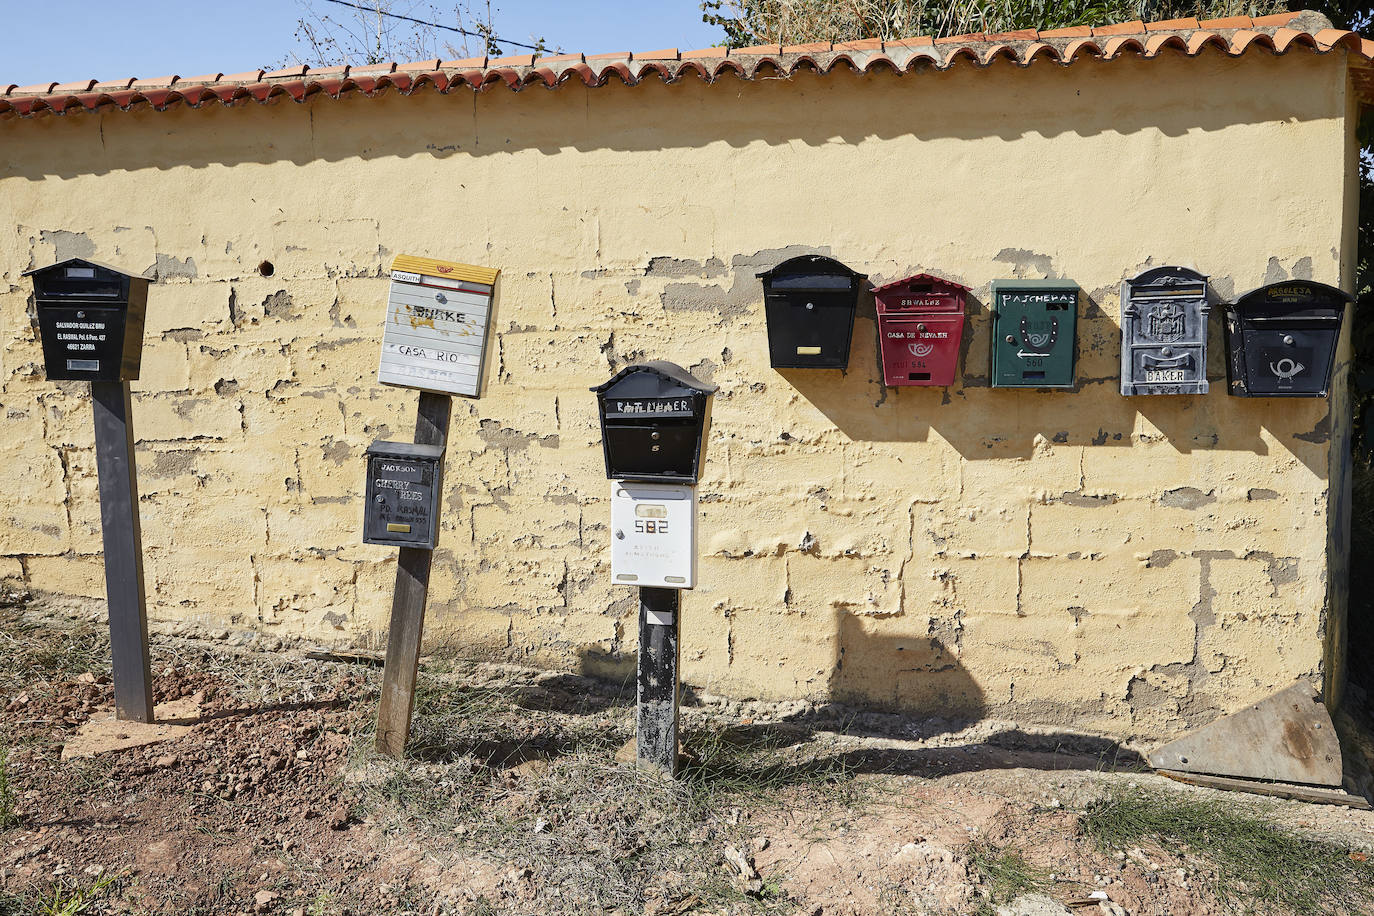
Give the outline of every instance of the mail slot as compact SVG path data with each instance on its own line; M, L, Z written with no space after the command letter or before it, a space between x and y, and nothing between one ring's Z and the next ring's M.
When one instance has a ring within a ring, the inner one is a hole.
M35 304L47 378L51 380L119 381L139 378L143 332L149 281L92 261L73 258L49 266L28 271L23 275L32 277Z
M1353 296L1337 288L1311 281L1289 280L1252 290L1226 309L1229 393L1238 397L1327 397L1343 315Z
M1174 265L1147 269L1122 283L1121 298L1122 349L1121 360L1121 394L1126 395L1207 394L1209 387L1206 372L1209 301L1207 276L1190 269Z
M696 484L701 466L709 421L711 395L718 388L700 382L682 367L668 361L652 361L626 367L605 383L590 390L597 392L607 477L611 479Z
M1076 321L1079 287L1070 280L994 280L990 286L993 301L991 357L992 387L1068 388L1074 385L1074 368Z
M811 368L846 369L859 293L866 276L833 259L818 255L803 255L785 261L768 271L758 274L763 283L771 367L776 368Z
M874 288L884 381L887 386L947 386L954 383L962 335L967 287L927 274L920 274Z
M364 512L364 543L431 549L437 546L439 507L442 483L443 446L378 440L365 451L367 464L366 497Z

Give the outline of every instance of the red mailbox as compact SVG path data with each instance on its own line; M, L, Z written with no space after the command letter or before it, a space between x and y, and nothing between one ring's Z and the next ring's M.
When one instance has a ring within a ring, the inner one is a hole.
M927 274L920 274L874 288L885 385L891 386L948 386L954 383L962 335L967 287Z

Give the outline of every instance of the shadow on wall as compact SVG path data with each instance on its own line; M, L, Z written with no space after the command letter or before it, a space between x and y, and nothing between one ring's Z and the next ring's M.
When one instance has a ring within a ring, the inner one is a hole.
M813 147L906 137L922 142L1037 139L1153 131L1172 138L1270 119L1292 121L1333 116L1310 99L1310 81L1286 78L1299 69L1327 66L1315 55L1295 51L1280 58L1250 54L1240 61L1162 57L1153 60L1079 61L1071 67L1021 67L998 61L988 68L897 75L887 71L861 75L840 69L826 76L801 71L790 78L744 81L725 75L714 86L689 77L670 85L651 78L632 88L615 83L593 90L570 81L555 90L490 91L477 95L465 88L444 95L425 88L408 97L393 93L384 98L313 96L302 103L248 104L134 113L113 110L45 118L43 156L9 158L9 173L35 179L138 169L288 161L296 163L366 159L506 156L526 149L553 156L569 149L636 152L699 148L721 141L738 150L758 143L786 147L798 142ZM1242 106L1234 93L1198 98L1198 79L1216 78L1219 68L1247 70L1246 87L1262 82L1266 87L1261 109L1247 88ZM161 125L154 148L145 140L147 116ZM31 122L14 120L9 129L39 134ZM68 127L88 137L86 146L65 135ZM796 117L796 105L806 105L806 117ZM919 117L892 114L919 109ZM1146 78L1151 92L1138 91Z
M989 386L991 308L971 294L968 299L956 384L950 387L887 387L882 378L876 311L871 293L860 296L848 370L773 370L852 441L891 442L928 441L932 430L968 461L1032 457L1038 438L1055 445L1129 447L1148 441L1166 442L1180 453L1215 450L1269 455L1265 429L1313 473L1324 480L1329 472L1330 403L1326 399L1243 399L1228 395L1221 307L1212 308L1207 368L1211 389L1208 395L1123 397L1120 393L1120 324L1098 304L1105 291L1087 292L1081 292L1074 388L1070 389L994 389Z
M834 702L888 709L900 709L951 720L980 720L986 712L983 692L947 645L948 636L920 634L908 636L881 632L884 618L864 617L842 612L839 616L837 656L829 681L828 695Z

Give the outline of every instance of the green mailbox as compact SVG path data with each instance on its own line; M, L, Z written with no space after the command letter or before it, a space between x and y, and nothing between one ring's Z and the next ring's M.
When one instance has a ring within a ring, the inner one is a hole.
M1044 388L1071 388L1074 384L1075 333L1079 286L1068 280L994 280L991 285L992 311L991 375L993 387Z

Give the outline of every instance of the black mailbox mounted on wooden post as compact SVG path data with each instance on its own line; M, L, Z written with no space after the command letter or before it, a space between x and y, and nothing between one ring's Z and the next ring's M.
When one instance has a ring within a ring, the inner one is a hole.
M833 259L818 255L804 255L792 258L759 275L763 282L770 361L772 368L810 368L847 369L859 291L867 277Z
M680 366L666 361L652 361L626 367L605 383L591 389L597 396L606 469L608 479L696 484L700 473L710 416L710 396L718 387L704 384Z
M365 452L367 460L366 499L364 510L364 543L419 548L432 551L437 546L439 503L442 487L443 446L377 440Z
M1338 288L1311 281L1289 280L1256 289L1246 294L1226 309L1229 393L1241 397L1326 397L1328 390L1345 307L1354 297Z
M1122 284L1121 299L1122 336L1121 393L1127 395L1207 394L1210 387L1206 376L1209 303L1207 277L1191 269L1175 266L1148 268Z
M114 381L138 379L149 281L85 259L72 259L24 273L31 276L47 380Z

